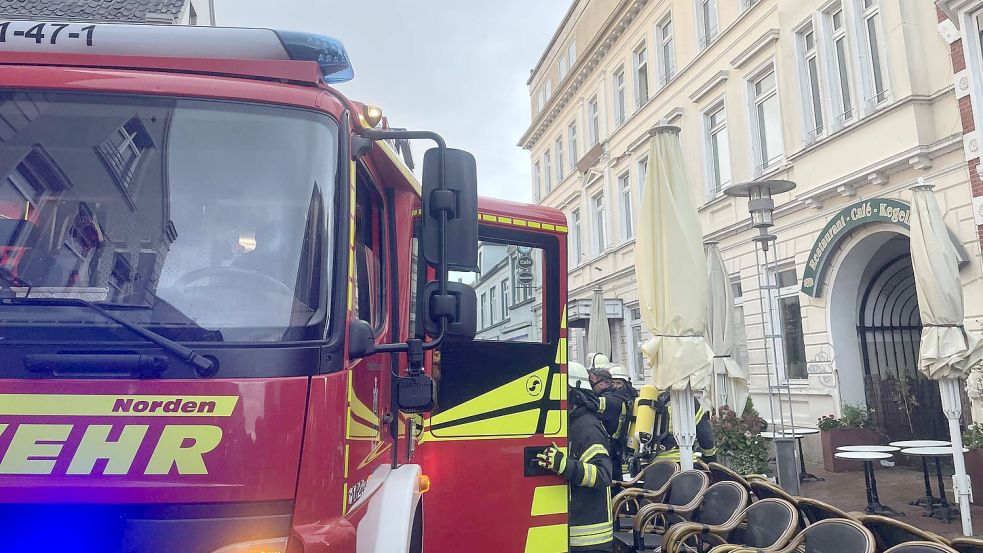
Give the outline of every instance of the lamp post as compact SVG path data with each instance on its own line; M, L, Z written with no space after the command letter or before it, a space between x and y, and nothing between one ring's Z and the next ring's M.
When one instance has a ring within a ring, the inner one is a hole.
M776 424L775 413L776 401L778 410L777 433L772 441L775 445L778 483L792 495L798 495L800 482L799 465L796 461L795 430L790 389L787 376L783 382L777 371L779 350L777 346L784 330L776 320L774 295L778 287L777 276L773 279L770 273L772 268L771 247L777 237L769 231L774 225L774 215L775 203L772 195L788 192L796 187L795 183L785 180L762 180L731 185L722 191L728 196L748 198L748 207L751 217L751 227L758 229L758 235L753 238L758 266L759 302L762 315L762 327L766 348L764 360L768 381L768 393L772 425ZM788 399L788 411L787 426L783 400L783 387ZM776 369L773 374L769 353L775 361Z

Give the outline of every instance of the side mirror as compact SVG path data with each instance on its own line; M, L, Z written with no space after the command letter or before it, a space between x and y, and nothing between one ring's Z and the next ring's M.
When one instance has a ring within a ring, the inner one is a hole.
M350 359L358 359L366 357L374 353L375 347L375 337L373 329L369 323L360 319L353 319L350 323L349 327L348 348L348 354Z
M477 303L475 290L469 285L458 282L447 282L447 296L441 296L439 292L439 282L432 281L427 283L424 289L423 316L424 328L428 335L435 337L440 334L440 317L444 314L448 315L446 334L474 339L477 326Z
M436 267L440 260L440 211L447 210L445 258L449 270L477 271L478 245L477 180L475 158L468 152L449 148L444 150L443 177L443 188L441 182L440 150L434 147L425 153L423 165L422 201L423 225L421 250L427 263Z

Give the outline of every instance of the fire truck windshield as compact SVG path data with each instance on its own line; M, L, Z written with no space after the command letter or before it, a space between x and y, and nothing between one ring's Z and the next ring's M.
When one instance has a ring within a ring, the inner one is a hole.
M174 340L269 341L301 340L321 334L328 310L321 285L329 272L337 156L337 124L325 115L299 109L254 104L172 98L52 92L0 91L0 275L0 297L80 298L113 310L114 314ZM78 311L15 303L0 310L0 327L51 322L51 327L80 324L103 325L107 321L82 315Z

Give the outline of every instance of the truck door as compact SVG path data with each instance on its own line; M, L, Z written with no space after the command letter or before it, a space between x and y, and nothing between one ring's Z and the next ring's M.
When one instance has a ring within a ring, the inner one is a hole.
M438 405L425 422L419 448L424 472L431 478L432 488L424 498L425 545L428 551L516 552L547 553L567 551L567 486L564 480L535 466L533 456L551 443L566 447L565 373L566 353L564 234L535 231L512 224L486 224L487 216L483 215L479 233L479 273L453 273L451 278L473 283L478 299L478 331L475 341L449 339L442 345L432 364L438 387Z

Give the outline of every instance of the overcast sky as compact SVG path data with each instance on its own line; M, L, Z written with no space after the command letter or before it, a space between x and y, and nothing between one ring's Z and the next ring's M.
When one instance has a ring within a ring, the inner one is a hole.
M381 106L393 126L436 131L443 136L449 146L469 150L477 156L480 195L530 201L530 163L528 153L515 145L530 122L527 78L570 4L570 0L497 0L493 2L446 0L215 0L216 22L223 26L248 26L317 32L343 40L355 67L355 81L338 86L343 93L356 100ZM416 155L418 169L423 156Z

